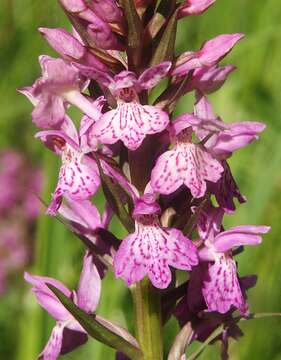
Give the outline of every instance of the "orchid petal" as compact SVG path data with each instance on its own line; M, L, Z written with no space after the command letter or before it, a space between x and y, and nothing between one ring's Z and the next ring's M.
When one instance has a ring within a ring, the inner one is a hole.
M186 16L195 15L199 15L206 11L215 1L216 0L185 0L182 4L179 9L178 15L178 19Z
M77 60L81 59L84 55L85 49L81 43L73 36L64 29L62 28L57 28L53 29L49 28L42 28L42 27L38 29L39 31L53 48L56 51L66 59L68 60L72 60L76 59Z
M36 296L38 302L54 319L58 321L62 321L66 320L70 317L69 313L59 301L55 295L50 290L47 285L48 283L51 284L63 292L67 297L71 296L70 290L65 287L62 283L57 280L47 277L32 275L26 272L24 273L24 279L28 282L33 285L32 291Z
M224 168L224 172L223 172L221 177L216 184L209 183L209 187L211 192L215 194L218 204L222 207L224 211L228 213L232 213L235 211L235 207L234 198L238 200L240 204L244 203L248 200L241 194L237 184L226 161L221 161Z
M78 306L82 309L88 313L92 313L96 308L98 304L100 296L101 290L101 279L93 258L93 256L87 253L84 257L83 264L83 268L81 273L80 278L79 284L77 292L77 298Z
M231 72L232 72L237 68L233 65L229 65L221 66L216 65L206 68L201 68L195 69L193 74L191 83L187 85L187 90L196 89L203 93L207 93L208 94L217 91L224 83L227 79Z
M68 353L72 351L78 347L86 343L88 339L87 333L83 332L74 330L69 328L69 324L67 327L64 327L63 332L63 336L61 349L60 354L63 355ZM81 329L81 325L79 323L79 325Z
M151 184L155 191L158 191L163 194L169 194L176 190L180 186L184 184L189 188L194 198L202 197L205 193L206 189L206 180L213 182L218 181L223 171L223 169L219 162L210 155L202 146L193 144L192 143L186 144L181 143L173 150L166 152L158 158L156 165L152 171Z
M233 306L241 311L242 315L247 313L247 306L243 297L243 296L238 279L236 265L232 258L222 254L215 262L214 264L209 264L208 272L207 272L205 280L203 284L202 292L207 305L210 311L217 311L221 313L227 313Z
M59 356L61 351L63 335L64 326L60 323L57 323L55 327L53 329L50 337L44 349L41 353L38 358L38 360L56 360Z
M234 46L244 35L239 33L235 34L226 34L220 35L204 43L200 50L195 52L188 52L184 53L177 59L174 70L172 72L172 76L182 76L186 74L191 70L198 68L205 67L210 67L215 65L223 58L229 53Z
M265 124L257 122L240 122L231 124L229 128L216 135L208 140L205 145L209 149L211 149L212 153L218 156L225 158L231 155L235 151L245 146L258 139L258 134L266 128Z
M270 231L270 227L266 226L243 225L241 226L233 227L217 235L214 242L214 246L217 252L225 252L233 248L233 247L237 247L243 245L251 245L251 246L260 244L262 240L260 234L264 234Z
M100 179L96 163L86 155L84 155L74 149L68 144L62 154L62 165L59 174L59 178L57 186L53 195L53 202L49 212L48 213L52 216L52 208L57 210L56 205L54 208L54 202L59 206L62 196L65 195L74 200L85 200L90 198L97 190L100 184Z
M144 71L140 76L138 80L138 83L141 88L146 89L150 89L157 85L162 79L166 77L171 67L171 62L167 61L166 61L159 64L153 66Z
M139 281L147 274L154 286L158 288L166 288L169 284L171 280L171 273L169 265L179 269L190 270L192 266L196 265L198 261L196 249L189 239L184 236L179 230L175 229L162 228L158 225L152 224L149 226L136 222L136 232L126 237L122 242L114 258L114 263L115 275L124 279L128 285Z
M136 150L141 144L146 135L160 132L165 129L169 121L168 115L164 112L156 107L147 105L143 106L135 102L125 103L119 104L117 108L106 113L105 113L97 123L93 125L92 134L98 138L103 143L108 144L112 144L120 140L122 140L126 147L131 150Z
M32 112L32 120L37 127L44 129L53 128L51 127L57 126L63 123L65 115L65 108L62 100L60 97L46 93L42 93L39 101Z

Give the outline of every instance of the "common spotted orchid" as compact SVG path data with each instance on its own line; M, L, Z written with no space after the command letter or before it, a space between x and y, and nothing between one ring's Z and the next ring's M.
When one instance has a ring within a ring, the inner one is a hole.
M114 267L116 276L124 279L128 286L141 280L147 275L155 287L162 289L167 287L171 283L172 275L169 266L183 270L191 270L193 266L197 265L198 261L196 248L190 240L179 230L161 226L158 216L161 210L159 206L154 199L154 194L147 193L140 198L135 200L135 206L133 214L135 221L135 232L127 236L122 242L114 258Z
M35 107L32 113L33 122L40 128L46 129L55 127L59 128L64 121L65 115L65 109L68 103L77 106L86 114L93 119L99 118L100 113L92 103L84 96L80 92L85 85L85 80L78 70L69 63L61 59L57 59L44 55L39 57L39 61L42 71L42 77L36 80L32 87L28 87L18 90L28 97Z
M66 116L63 123L65 130L47 130L36 133L36 137L42 140L45 145L61 157L62 164L59 173L59 177L57 186L53 195L52 201L47 210L47 214L55 215L62 201L62 197L65 196L75 200L85 200L90 198L97 190L100 185L100 180L99 173L96 162L86 153L96 150L97 144L93 139L89 140L87 132L93 121L86 117L82 120L79 135L71 120ZM95 106L102 106L98 99Z
M146 70L137 78L136 74L130 71L123 71L113 77L84 66L79 66L79 68L84 75L93 78L104 87L108 88L117 101L117 108L111 110L102 115L92 128L92 135L97 137L103 144L114 144L120 139L128 149L135 150L140 146L146 135L158 133L164 130L167 126L169 122L169 117L167 113L154 106L141 104L138 93L152 88L157 85L160 80L166 77L171 67L171 62L164 62Z
M46 213L58 216L61 221L88 248L83 270L77 294L48 278L26 275L26 280L32 283L39 302L57 321L52 337L41 355L41 359L52 360L65 352L64 344L66 331L76 331L78 344L85 341L87 334L116 350L116 359L144 359L163 360L164 348L161 334L165 331L164 324L173 315L180 317L181 332L176 336L167 358L184 360L186 347L195 340L206 341L221 327L223 331L212 339L222 341L222 354L226 359L228 338L242 336L237 322L249 315L245 290L254 285L256 277L239 277L234 257L243 245L258 245L261 241L261 236L270 230L267 226L242 225L225 230L222 225L224 216L235 211L235 198L242 204L246 201L234 179L228 161L233 153L257 139L266 126L258 122L243 121L234 123L224 122L213 110L207 95L220 89L236 67L232 65L220 63L244 35L240 33L218 35L207 41L196 51L187 51L175 56L177 23L183 24L182 18L204 13L216 0L157 1L153 0L58 0L71 23L72 30L40 28L40 32L61 58L39 57L43 74L31 87L20 89L34 105L33 122L42 130L35 136L62 158L62 162L57 185ZM132 293L137 339L122 330L107 332L110 321L103 319L97 328L98 315L88 316L95 309L99 298L101 273L97 274L90 256L102 264L100 271L114 272L115 277L123 280ZM194 110L174 116L179 99L191 93L195 95ZM69 106L74 106L83 113L80 119L78 132L68 114ZM99 187L103 192L104 206L95 204ZM47 286L49 281L59 288L53 292ZM123 233L117 230L115 219L123 226ZM69 303L59 294L59 289L68 297ZM77 344L73 338L69 341L73 349ZM77 323L86 324L85 330ZM241 314L235 318L236 310Z
M206 181L217 182L221 176L223 168L219 162L200 144L194 144L192 141L192 128L188 122L180 119L171 125L171 129L174 139L174 145L173 149L166 152L159 157L151 175L151 185L155 191L165 194L169 194L175 191L184 184L189 188L193 197L198 198L202 197L205 193L207 188Z
M232 250L240 246L249 245L251 246L260 244L262 240L261 235L267 233L271 228L267 226L243 225L234 227L224 231L221 224L224 211L220 208L209 206L206 211L202 212L198 224L198 228L200 239L204 242L204 246L199 252L200 261L207 261L209 264L202 269L202 293L206 302L207 306L210 311L217 311L221 313L225 313L230 310L232 306L240 311L242 315L247 315L248 311L238 278L236 264L232 256Z

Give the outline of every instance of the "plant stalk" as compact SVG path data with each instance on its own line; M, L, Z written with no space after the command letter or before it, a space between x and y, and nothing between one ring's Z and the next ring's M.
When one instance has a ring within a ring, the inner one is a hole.
M148 278L144 279L131 287L134 305L136 337L143 353L143 360L162 360L163 358L162 320L161 315L161 300L159 291L153 287Z

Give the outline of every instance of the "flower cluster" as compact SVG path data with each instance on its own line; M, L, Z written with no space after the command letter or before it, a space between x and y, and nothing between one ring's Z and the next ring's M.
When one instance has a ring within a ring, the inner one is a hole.
M40 32L60 57L56 59L43 54L39 58L43 75L31 86L20 90L33 104L32 120L40 130L36 135L45 145L61 158L61 166L58 176L58 181L46 214L61 216L88 247L78 291L71 292L55 280L27 274L25 279L32 284L39 303L58 321L40 359L54 359L86 341L85 331L46 285L53 284L86 313L95 312L101 288L101 275L96 268L102 259L103 271L108 271L112 267L117 278L122 278L129 287L147 276L155 288L176 292L179 285L177 275L180 269L190 278L185 285L187 293L175 299L173 313L186 321L196 318L195 338L201 339L202 328L206 322L199 314L216 314L216 324L224 322L237 309L244 318L249 314L245 290L252 285L238 276L236 263L233 257L242 246L260 244L262 235L270 231L267 226L244 225L225 230L222 225L223 215L235 212L235 200L242 204L247 199L241 194L227 161L234 152L256 140L266 125L254 121L224 122L213 110L208 95L221 87L235 67L231 65L219 65L221 61L244 35L239 33L219 35L205 42L199 50L188 51L174 58L176 26L181 18L201 14L213 4L214 0L188 0L169 6L163 0L157 8L156 1L108 0L99 1L59 0L73 27L71 33L61 29L39 28ZM186 112L174 119L173 111L179 99L184 95L192 92L196 95L193 112ZM107 229L114 213L129 233L121 242ZM92 202L93 196L102 185L107 205L102 216ZM79 131L67 113L72 105L82 112ZM63 345L66 335L65 328L80 334L68 349ZM161 95L151 104L149 93L162 81L165 88Z
M21 271L30 259L32 245L29 239L32 235L35 219L39 212L40 203L37 197L40 192L42 185L42 175L40 170L32 167L21 154L13 150L4 149L0 153L0 188L2 189L0 195L0 294L2 295L6 290L8 283L8 277Z

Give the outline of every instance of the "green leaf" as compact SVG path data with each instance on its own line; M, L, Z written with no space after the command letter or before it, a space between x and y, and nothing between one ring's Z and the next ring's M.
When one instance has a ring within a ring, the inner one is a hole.
M150 66L158 64L165 60L172 60L174 51L176 35L177 27L177 11L175 11L168 22L168 23L154 52L154 54L151 60L150 65Z
M139 348L136 347L122 337L118 335L107 327L98 322L95 315L91 315L86 313L74 304L71 299L66 296L58 289L50 284L46 284L57 297L64 306L74 317L81 325L87 332L90 336L99 341L121 352L126 355L133 360L137 360L142 358L142 354Z

